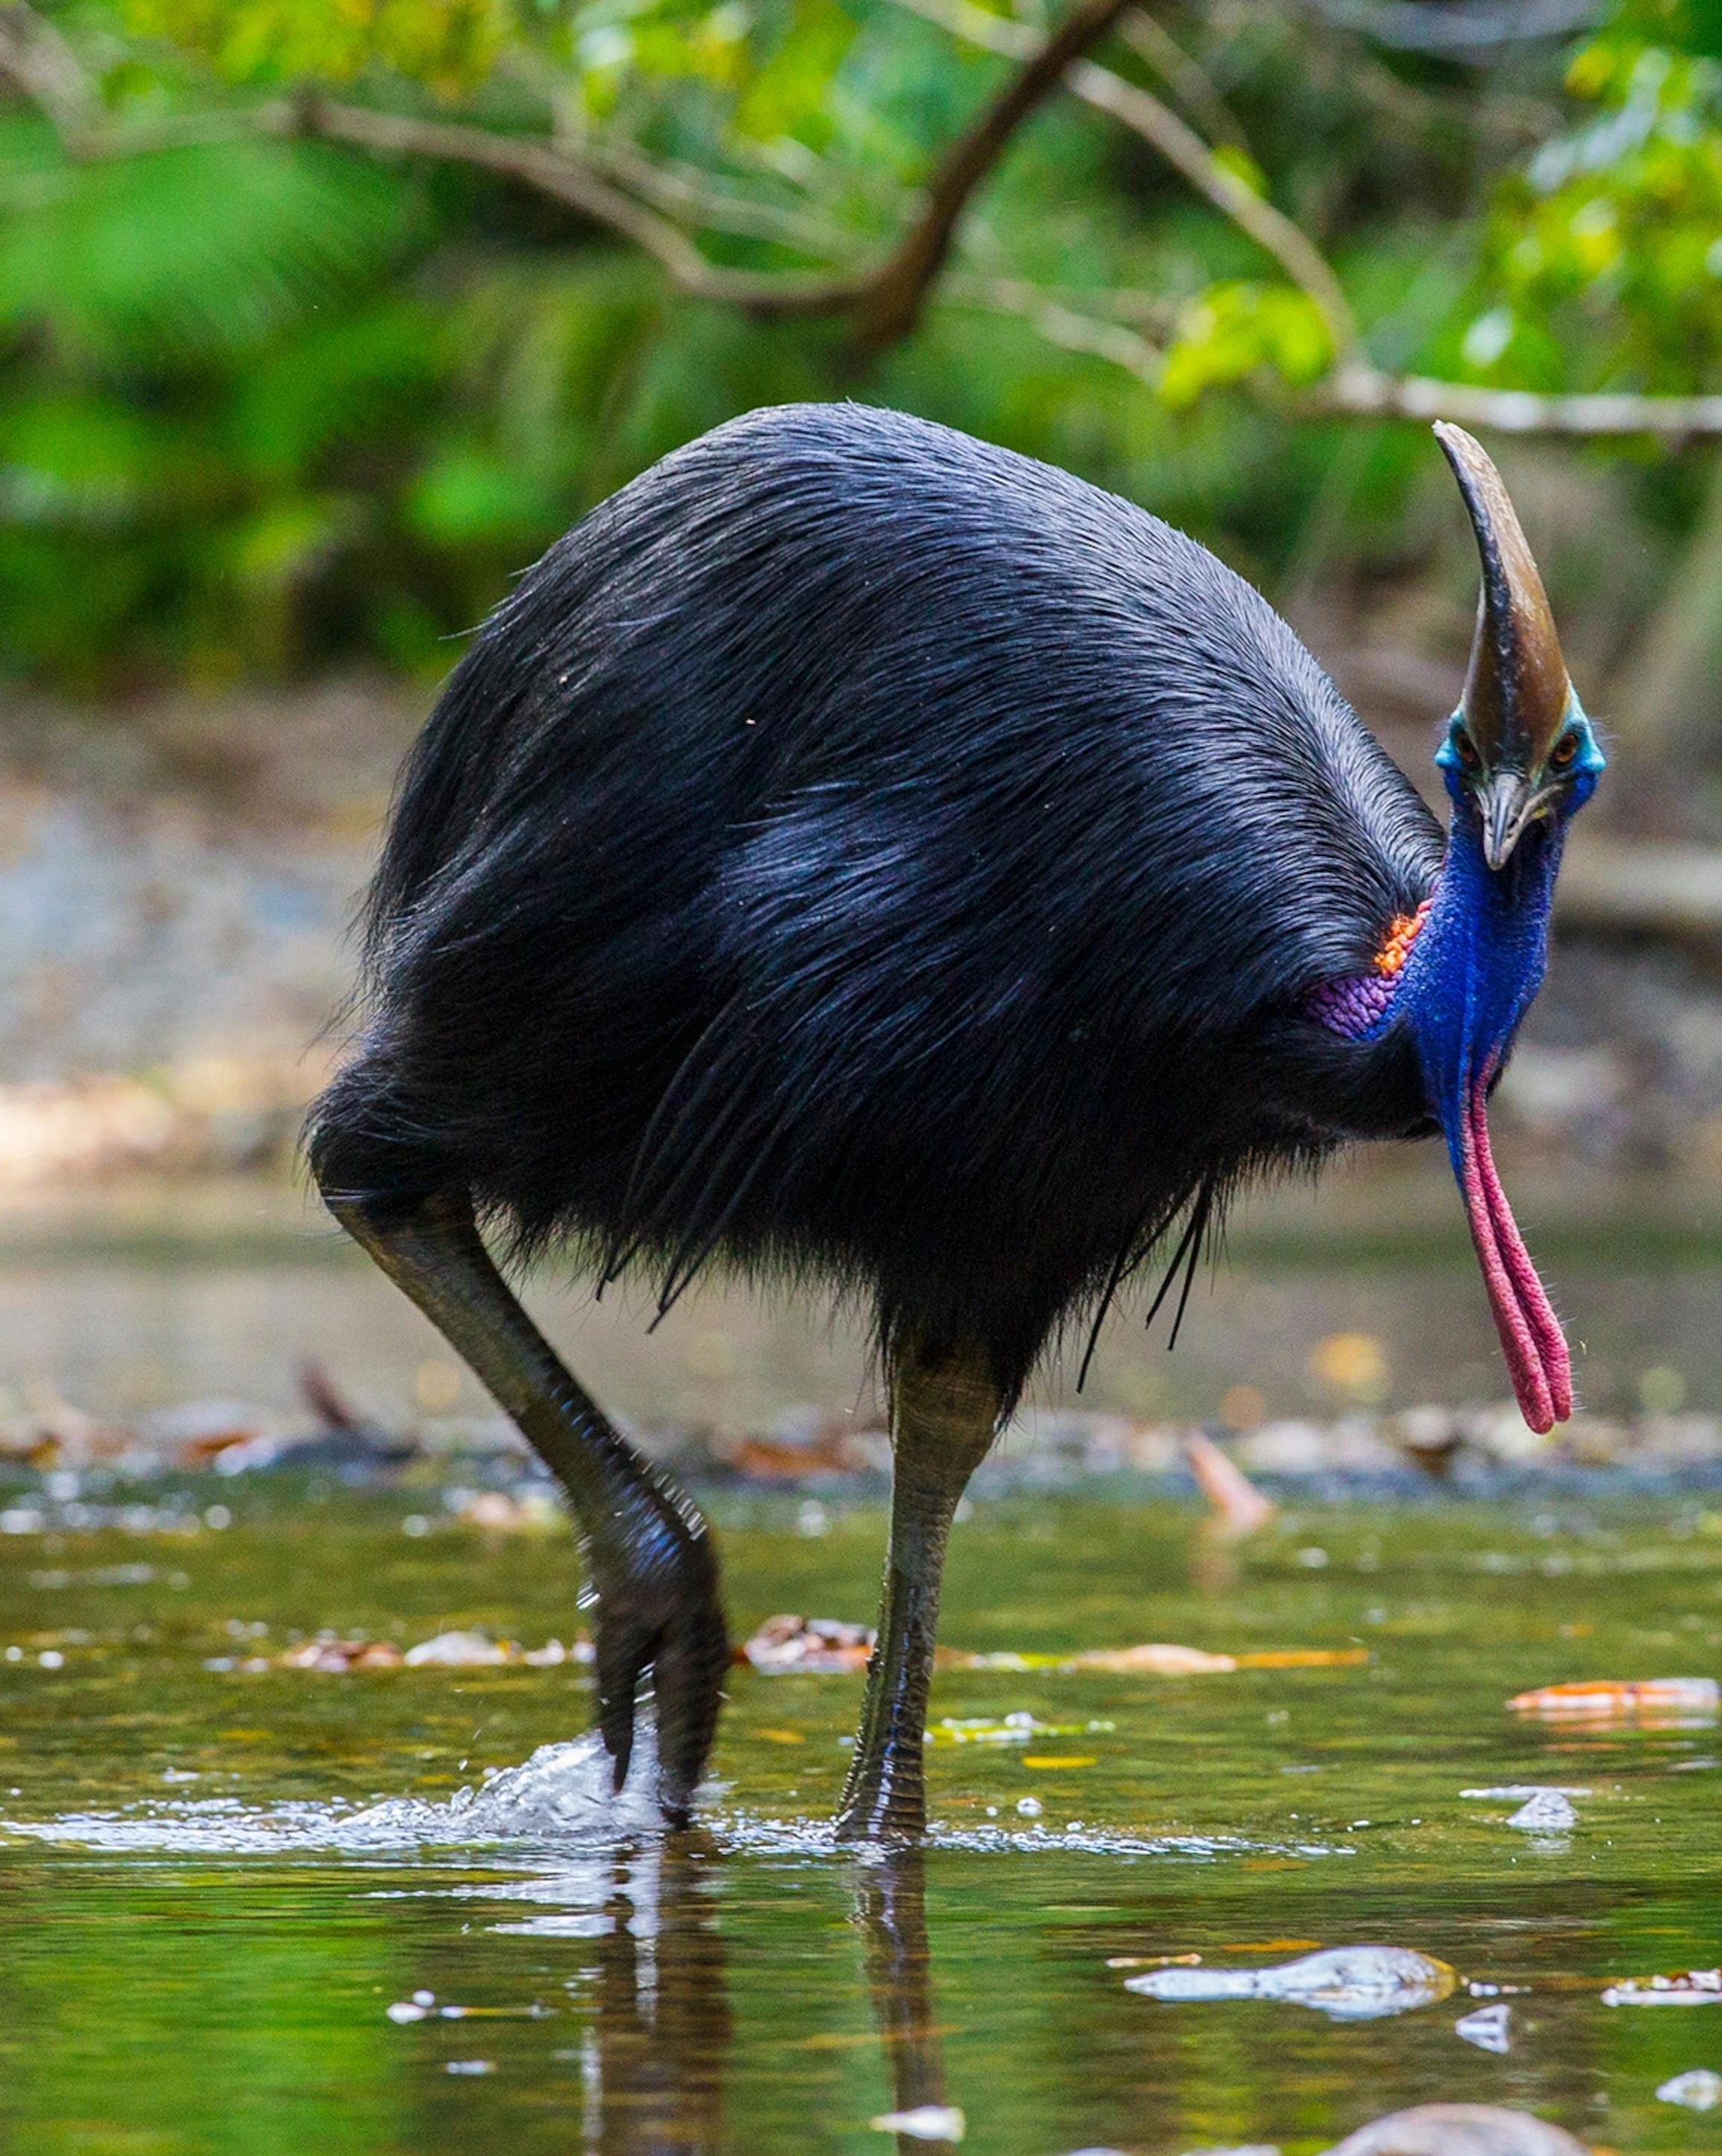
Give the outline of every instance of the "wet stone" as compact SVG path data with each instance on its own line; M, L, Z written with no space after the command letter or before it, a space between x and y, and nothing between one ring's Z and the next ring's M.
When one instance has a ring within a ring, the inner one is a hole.
M1562 2129L1529 2112L1483 2105L1436 2103L1389 2115L1357 2130L1328 2152L1328 2156L1585 2156L1585 2145Z
M1223 2000L1271 1999L1312 2008L1338 2021L1389 2017L1440 2001L1458 1988L1458 1974L1449 1965L1413 1950L1386 1946L1362 1945L1316 1953L1288 1964L1263 1969L1167 1968L1126 1979L1125 1989L1166 2003L1204 2003Z

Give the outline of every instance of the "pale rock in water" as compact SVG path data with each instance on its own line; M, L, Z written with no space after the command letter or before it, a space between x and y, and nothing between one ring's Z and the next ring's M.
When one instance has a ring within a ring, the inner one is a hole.
M1363 2127L1325 2153L1327 2156L1587 2156L1586 2146L1561 2128L1528 2112L1485 2105L1435 2103L1391 2114Z
M1660 2101L1697 2110L1711 2110L1722 2102L1722 2076L1709 2069L1698 2069L1678 2075L1659 2087L1655 2093Z
M1446 1964L1412 1950L1387 1946L1361 1945L1321 1951L1291 1963L1254 1969L1166 1968L1125 1980L1128 1990L1167 2003L1192 2003L1231 1999L1273 1999L1307 2006L1337 2020L1381 2019L1448 1998L1458 1984L1458 1974Z
M1465 2015L1454 2025L1454 2031L1462 2040L1486 2051L1498 2055L1505 2054L1510 2049L1510 2010L1504 2004L1483 2008Z
M964 2112L956 2106L926 2104L908 2110L875 2116L869 2122L872 2129L905 2135L912 2138L932 2142L960 2143L965 2136L966 2121Z
M1532 1797L1506 1822L1512 1828L1530 1833L1551 1834L1568 1832L1578 1824L1579 1815L1569 1798L1557 1789L1543 1789Z

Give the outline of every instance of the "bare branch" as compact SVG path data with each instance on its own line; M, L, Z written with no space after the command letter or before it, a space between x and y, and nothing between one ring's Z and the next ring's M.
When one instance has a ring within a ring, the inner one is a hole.
M0 80L10 80L40 109L63 140L73 140L93 123L100 108L98 90L64 36L21 0L0 8Z
M587 164L666 214L681 218L703 229L765 239L813 254L829 254L843 245L847 238L831 220L723 184L702 169L673 162L653 162L623 140L582 133L557 144L561 153L577 162Z
M1311 239L1221 160L1189 126L1158 98L1089 60L1079 59L1068 71L1065 85L1086 103L1112 116L1147 141L1203 196L1274 258L1315 305L1329 332L1335 356L1343 361L1357 350L1359 331L1339 279ZM971 0L896 0L895 3L985 49L1017 58L1038 42L1033 31L983 11Z
M1117 321L1108 321L1070 308L1058 297L1029 283L1010 279L976 277L954 272L948 274L941 289L944 295L954 300L1027 319L1047 341L1069 349L1103 357L1151 384L1156 379L1161 357L1161 349L1147 337Z
M1223 143L1248 154L1249 146L1241 127L1204 69L1181 47L1156 18L1140 7L1134 7L1121 18L1118 31L1123 41L1159 75L1214 142Z
M1366 366L1341 367L1310 393L1312 408L1348 416L1431 420L1442 417L1510 434L1575 438L1649 434L1673 440L1722 434L1722 395L1648 396L1628 393L1545 394L1446 382L1427 377L1393 376Z
M912 331L947 259L962 215L1022 122L1054 92L1074 62L1109 30L1131 0L1084 0L1049 38L1018 31L1021 68L940 161L910 229L882 258L854 271L748 272L712 264L679 224L582 159L542 139L343 103L314 92L218 117L223 133L232 125L284 137L311 136L381 155L425 157L487 171L532 188L637 245L660 264L678 290L689 297L735 305L762 316L848 314L862 343L878 347ZM103 135L81 120L64 129L69 150L79 156L102 157L143 154L187 139L177 123L131 135ZM754 215L756 209L714 187L696 204L681 182L671 178L650 184L660 202L674 194L711 223Z
M712 264L680 228L588 167L530 137L501 135L464 123L437 121L311 97L254 109L251 121L264 131L288 136L307 134L382 154L418 156L483 169L526 185L636 244L660 263L679 290L690 297L723 301L772 314L844 311L865 296L870 281L866 273L835 277L822 273L751 273Z
M1084 0L1048 38L1033 32L1021 33L1011 54L1024 61L1020 71L946 156L929 187L920 220L877 274L857 319L863 341L877 346L894 342L913 329L950 252L961 218L975 191L992 169L1019 126L1056 90L1069 70L1086 64L1080 58L1111 28L1130 0Z

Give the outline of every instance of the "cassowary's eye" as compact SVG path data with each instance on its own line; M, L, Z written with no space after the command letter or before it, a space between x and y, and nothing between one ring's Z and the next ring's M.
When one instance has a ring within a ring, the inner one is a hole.
M1563 771L1572 764L1578 752L1578 738L1576 733L1567 732L1558 740L1550 753L1549 760L1551 768Z
M1481 767L1481 756L1468 732L1461 730L1455 735L1455 751L1461 767L1468 773L1473 773Z

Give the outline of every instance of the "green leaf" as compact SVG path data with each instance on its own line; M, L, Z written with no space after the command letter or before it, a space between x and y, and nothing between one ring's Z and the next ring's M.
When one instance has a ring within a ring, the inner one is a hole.
M1213 285L1181 311L1173 341L1165 354L1159 384L1161 398L1176 408L1192 404L1211 388L1233 384L1265 368L1293 386L1304 386L1319 378L1333 361L1331 342L1323 320L1308 295L1293 286L1242 281Z
M43 334L68 361L102 369L142 364L179 367L252 352L377 270L404 248L417 223L413 198L378 164L321 146L239 142L180 149L131 161L36 164L33 199L0 220L0 330ZM16 133L0 127L0 196L8 172L16 187L22 163Z

